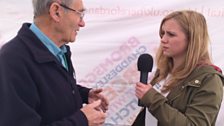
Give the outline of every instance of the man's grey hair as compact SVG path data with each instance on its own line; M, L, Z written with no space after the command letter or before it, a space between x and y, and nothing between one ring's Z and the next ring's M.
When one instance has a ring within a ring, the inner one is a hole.
M55 2L61 3L67 6L71 5L75 0L32 0L33 7L34 11L33 9L34 13L34 16L37 16L48 13L49 11L50 5L54 2Z

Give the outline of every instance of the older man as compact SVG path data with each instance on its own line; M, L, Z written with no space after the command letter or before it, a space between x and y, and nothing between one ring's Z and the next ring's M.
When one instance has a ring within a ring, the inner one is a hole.
M86 88L76 84L76 80L74 77L74 69L70 58L71 54L69 47L65 44L75 41L76 36L81 27L85 27L85 23L83 19L84 13L84 9L82 0L33 0L34 14L34 22L31 24L25 22L19 31L16 37L11 40L1 48L0 55L0 126L98 126L104 123L106 116L105 112L108 108L108 101L102 94L101 96L102 89L95 90ZM83 107L83 103L87 103L88 104Z

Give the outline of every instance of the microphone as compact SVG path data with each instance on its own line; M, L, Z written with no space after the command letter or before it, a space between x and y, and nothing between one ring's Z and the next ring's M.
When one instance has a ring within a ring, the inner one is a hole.
M140 71L140 82L146 84L147 84L148 78L148 72L151 72L152 71L153 63L153 59L151 55L144 53L146 54L141 54L138 59L137 63L138 71ZM141 105L140 100L138 100L138 106L142 106L144 105Z

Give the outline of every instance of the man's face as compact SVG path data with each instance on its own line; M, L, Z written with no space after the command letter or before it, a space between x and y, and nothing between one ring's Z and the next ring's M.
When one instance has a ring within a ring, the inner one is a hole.
M76 38L78 32L80 28L85 26L85 23L81 16L82 16L83 11L85 10L83 4L82 0L76 0L69 6L65 6L67 7L60 6L65 9L63 10L65 11L63 16L62 23L62 34L63 34L62 38L62 42L68 43L69 42L74 42ZM72 9L74 10L71 10Z

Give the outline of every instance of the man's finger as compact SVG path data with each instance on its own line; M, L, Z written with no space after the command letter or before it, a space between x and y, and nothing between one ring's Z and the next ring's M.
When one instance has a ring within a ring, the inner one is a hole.
M97 100L97 101L92 102L94 103L88 104L93 108L98 109L101 104L101 100Z

